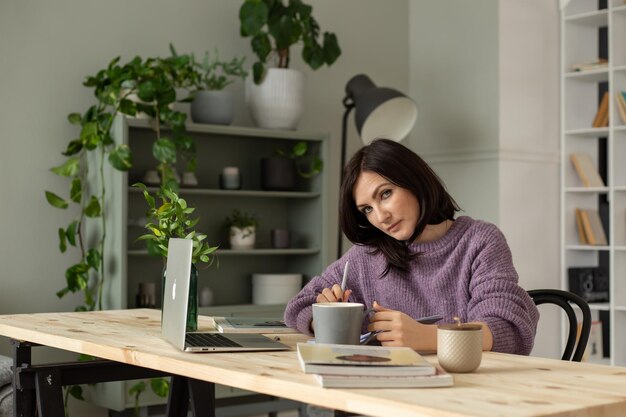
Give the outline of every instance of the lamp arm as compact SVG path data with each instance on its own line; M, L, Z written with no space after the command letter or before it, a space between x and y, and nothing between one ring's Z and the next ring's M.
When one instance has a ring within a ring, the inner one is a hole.
M348 117L350 113L355 106L354 103L350 97L344 97L343 103L345 107L345 111L343 116L342 127L342 144L341 155L340 178L340 189L343 182L344 176L344 167L346 162L347 144L347 127ZM337 257L338 260L342 255L342 232L341 228L338 223Z

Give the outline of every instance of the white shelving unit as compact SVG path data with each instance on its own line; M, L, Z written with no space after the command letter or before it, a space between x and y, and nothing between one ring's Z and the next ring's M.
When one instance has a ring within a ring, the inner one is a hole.
M626 162L626 126L620 118L615 97L615 92L626 91L626 5L623 0L607 0L607 8L598 10L598 0L572 0L561 10L561 241L561 286L568 290L568 267L598 266L601 259L608 257L609 289L610 301L606 303L591 303L592 314L597 320L601 312L608 313L610 357L602 359L600 363L626 366ZM608 202L608 224L604 223L608 246L579 245L574 208L598 209L601 200ZM589 153L599 169L605 153L599 149L606 144L606 187L584 188L579 180L569 158L572 151ZM609 127L593 128L592 123L599 106L599 87L602 82L608 84L609 104ZM598 61L602 34L606 33L608 67L578 72L571 71L573 64Z
M300 179L295 191L281 192L262 190L260 176L261 158L273 156L278 148L288 149L298 141L307 141L310 152L325 161L329 161L327 135L292 131L188 123L186 130L196 143L198 187L189 188L181 187L179 194L196 210L191 216L201 218L195 229L206 233L209 244L219 246L216 264L207 268L199 266L199 288L208 284L214 294L214 306L199 308L200 314L222 316L281 317L286 304L252 305L251 273L302 273L305 280L321 272L328 263L331 255L327 247L326 176L326 171L311 179ZM137 237L147 232L143 227L148 207L141 191L130 185L141 181L146 170L155 169L156 163L151 150L156 135L148 120L117 117L112 134L116 142L128 144L133 152L133 167L128 173L107 168L107 245L105 255L107 276L103 302L106 309L134 308L139 282L154 281L160 294L163 260L148 255L144 241L137 241ZM227 232L223 227L223 222L233 208L255 214L259 220L255 250L229 250ZM134 399L128 395L128 388L135 382L99 384L89 394L92 402L114 410L123 410L134 406ZM224 166L238 166L242 180L242 190L224 190L219 188L219 176ZM290 249L273 249L270 244L270 229L290 230ZM245 391L219 386L216 391L217 398L244 395ZM146 391L141 397L141 405L161 404L165 401ZM99 221L90 226L90 233L98 233ZM181 173L185 166L181 161L177 168ZM150 192L154 195L158 187L151 187Z

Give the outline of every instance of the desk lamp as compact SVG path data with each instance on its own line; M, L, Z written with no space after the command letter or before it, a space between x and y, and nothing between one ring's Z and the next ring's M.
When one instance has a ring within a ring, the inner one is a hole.
M376 138L384 138L396 141L403 140L413 127L417 118L417 106L414 101L402 93L394 89L385 87L377 87L367 75L360 74L351 78L346 85L346 95L342 101L345 108L342 125L342 145L341 156L340 185L343 180L343 170L346 160L347 136L347 125L348 117L352 109L355 109L355 122L358 133L364 145L368 144ZM338 227L338 246L337 259L342 256L342 230Z

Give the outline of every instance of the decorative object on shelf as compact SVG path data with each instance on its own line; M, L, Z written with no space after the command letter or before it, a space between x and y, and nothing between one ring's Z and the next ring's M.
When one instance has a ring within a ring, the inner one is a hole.
M384 87L377 87L366 74L358 74L350 79L346 85L346 94L343 100L345 109L342 121L342 139L340 177L340 185L343 180L343 168L346 162L347 140L347 123L350 112L355 108L355 120L357 131L363 144L368 144L373 140L380 137L396 141L400 141L406 137L413 127L417 119L418 112L416 103L410 98L395 89ZM342 230L338 228L338 247L337 258L340 258L343 252L342 247Z
M213 304L213 299L214 297L213 292L210 287L206 286L203 286L200 292L199 304L201 307L205 307L210 306Z
M193 230L199 219L193 219L189 217L196 209L189 207L184 199L180 198L174 191L163 188L156 192L156 197L162 201L161 205L157 206L155 199L147 190L146 186L140 182L132 185L142 190L144 197L149 207L148 214L149 222L145 226L150 232L139 237L139 240L146 240L149 254L162 257L164 264L167 258L169 239L174 238L190 239L193 243L191 278L189 301L189 308L187 318L187 331L193 331L197 329L197 274L196 263L203 262L210 266L214 259L213 253L218 247L212 247L205 241L206 235ZM163 274L161 300L162 301L166 270Z
M198 185L198 180L194 172L184 172L182 177L182 181L181 185L185 187L197 187Z
M219 178L220 180L220 188L230 190L236 190L241 189L241 180L239 171L239 167L228 166L230 167L224 167L222 173Z
M285 229L273 229L269 232L271 233L270 239L272 248L281 249L289 248L290 242L290 234L289 230Z
M579 296L589 303L609 302L609 278L607 269L602 267L590 266L588 267L572 267L568 268L568 277L569 291Z
M255 244L256 236L256 232L258 225L258 221L256 217L248 213L233 209L230 216L227 217L224 224L228 231L229 235L229 242L232 249L241 250L253 249Z
M308 155L308 146L307 142L302 141L297 143L287 151L280 148L276 149L276 156L261 159L261 185L264 190L283 191L293 191L296 187L296 173L304 178L310 178L320 173L323 168L323 163L321 159L315 156Z
M274 274L256 273L252 275L252 300L253 304L265 305L272 304L282 304L286 303L299 292L302 286L302 274L294 273L278 273Z
M592 158L588 153L580 152L574 152L570 154L570 159L581 182L584 187L605 187L605 183L600 175Z
M144 174L142 179L143 183L147 184L148 185L158 186L161 182L160 177L157 170L147 170Z
M69 245L80 249L80 260L68 268L65 274L66 286L56 293L59 298L69 293L84 292L84 303L77 309L84 310L102 309L102 291L107 275L102 257L105 247L107 207L102 203L105 198L108 179L102 176L107 163L117 170L128 171L133 165L132 152L127 144L116 143L112 138L112 129L116 114L123 114L130 117L142 112L149 115L154 125L155 137L152 152L158 163L157 167L163 184L175 190L179 185L173 180L172 167L178 156L186 157L189 171L195 170L195 147L192 139L185 134L185 114L174 110L170 106L176 99L176 88L185 85L193 72L190 56L183 55L164 58L146 58L136 57L122 65L119 57L112 60L109 65L84 81L84 86L94 89L94 95L98 100L83 113L72 113L68 115L69 122L81 128L77 139L74 134L63 155L67 157L64 163L51 169L57 175L66 177L70 183L68 199L49 191L45 192L47 202L55 208L66 209L72 202L77 205L79 215L66 227L61 227L58 231L60 252L64 253ZM99 225L96 221L89 222L89 239L85 235L87 218L100 219ZM162 137L161 133L166 126L169 133ZM131 100L136 94L137 100Z
M232 122L234 115L234 100L232 92L223 89L233 83L236 78L245 78L247 73L243 68L245 57L237 58L227 61L220 60L216 48L211 59L208 52L205 52L204 59L200 62L196 61L195 56L191 55L195 72L192 82L195 89L190 108L192 122L224 125L228 125Z
M156 308L156 284L153 282L140 282L139 285L138 293L136 297L136 308Z
M259 127L295 129L302 112L302 95L304 87L304 75L298 71L289 68L290 58L290 47L299 42L303 42L302 58L314 71L325 64L329 66L334 63L341 53L335 34L324 31L321 42L317 39L321 36L319 25L312 15L312 7L299 0L289 0L286 6L282 0L245 0L239 11L240 33L245 37L251 37L251 48L259 60L253 64L253 80L246 81L246 100L254 123ZM276 68L265 69L267 62L271 57L276 59Z

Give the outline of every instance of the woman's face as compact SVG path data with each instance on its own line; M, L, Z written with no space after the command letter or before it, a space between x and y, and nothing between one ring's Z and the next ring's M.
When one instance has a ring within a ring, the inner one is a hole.
M420 211L419 204L416 197L408 190L392 183L381 175L368 171L362 171L358 177L353 190L353 196L358 210L362 212L371 224L386 234L400 241L408 240L414 233L419 217Z

